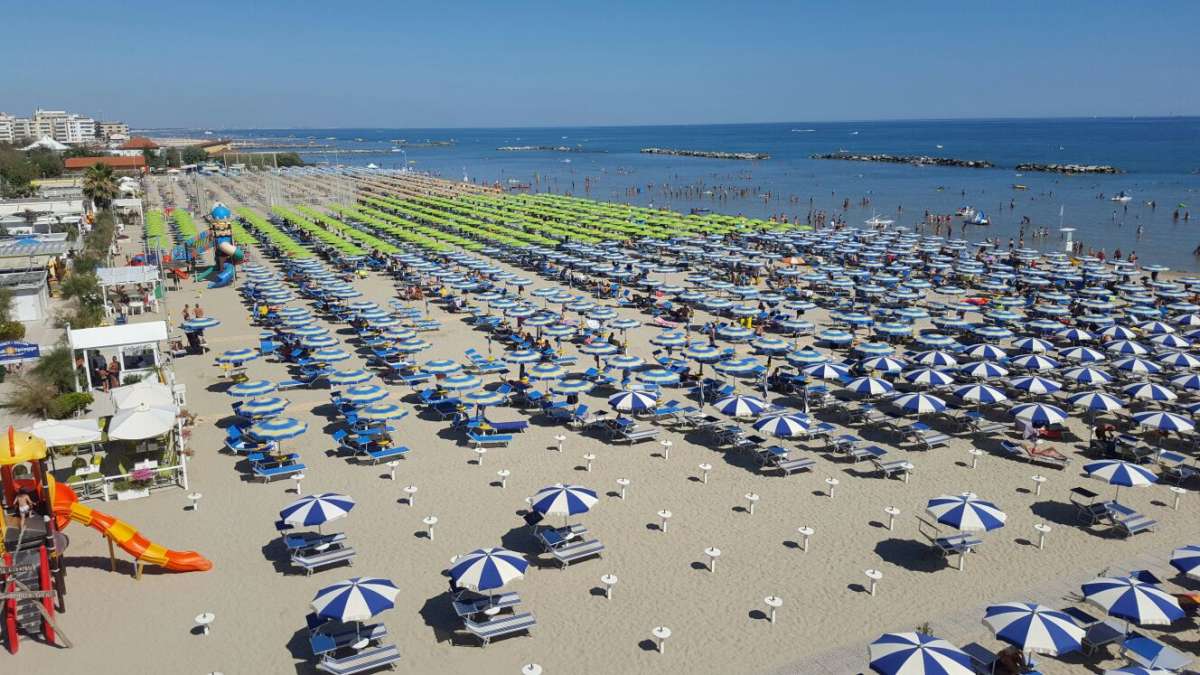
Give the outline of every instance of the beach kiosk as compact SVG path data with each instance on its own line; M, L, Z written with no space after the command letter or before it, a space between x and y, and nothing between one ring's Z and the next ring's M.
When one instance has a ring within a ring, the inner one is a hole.
M84 365L81 378L78 365L74 358L76 389L86 391L99 384L92 381L92 369L86 366L90 353L115 353L122 368L122 377L140 375L144 377L157 376L161 360L160 344L167 340L167 325L163 320L75 330L67 328L68 344L74 356L82 356ZM86 385L86 389L80 389L80 385Z

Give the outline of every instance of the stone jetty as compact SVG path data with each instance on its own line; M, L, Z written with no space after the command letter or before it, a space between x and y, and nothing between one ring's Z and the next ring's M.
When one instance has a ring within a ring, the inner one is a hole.
M994 166L991 162L980 160L972 160L916 155L864 154L855 154L843 152L819 154L810 155L812 159L837 160L907 164L922 166L956 167L963 168L993 168Z
M736 160L764 160L770 157L768 153L746 152L733 152L703 151L650 147L649 147L639 150L644 154L668 155L685 157Z
M1048 164L1030 163L1021 163L1014 168L1018 171L1031 172L1048 172L1066 174L1118 174L1123 173L1120 169L1109 165L1096 165L1062 164L1052 163Z
M588 152L605 152L601 150L589 150L581 147L561 146L527 145L529 146L504 146L496 148L498 151L511 152L529 152L533 151L554 152L579 153Z

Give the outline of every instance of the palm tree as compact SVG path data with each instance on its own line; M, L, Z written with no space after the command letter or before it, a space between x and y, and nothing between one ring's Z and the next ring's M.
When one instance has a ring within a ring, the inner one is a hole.
M114 178L112 167L98 162L87 169L83 177L82 186L83 193L99 208L106 207L111 201L117 197L119 188Z

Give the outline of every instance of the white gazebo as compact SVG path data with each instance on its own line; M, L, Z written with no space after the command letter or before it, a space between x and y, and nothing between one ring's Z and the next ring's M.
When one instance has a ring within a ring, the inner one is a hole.
M73 352L86 351L115 352L122 367L122 373L130 375L139 374L146 376L156 373L161 361L159 344L167 340L167 326L164 320L75 330L68 328L67 333L68 344ZM86 358L84 370L86 390L90 390L94 385L91 378L91 371ZM75 377L78 389L79 380L77 371Z
M96 273L101 287L106 315L112 315L112 308L109 306L107 288L115 286L150 284L155 289L150 295L153 307L143 307L142 311L155 311L160 289L156 287L159 282L159 267L150 265L140 266L108 267L97 268ZM137 303L141 304L140 298Z

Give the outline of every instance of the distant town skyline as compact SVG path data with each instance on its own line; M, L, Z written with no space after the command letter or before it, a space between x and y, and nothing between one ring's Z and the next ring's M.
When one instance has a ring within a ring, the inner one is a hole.
M589 6L498 4L467 0L447 6L400 6L370 2L349 4L215 1L196 8L134 0L117 12L89 3L21 6L8 13L11 30L0 51L12 65L37 52L37 66L0 71L0 110L19 115L38 107L72 110L100 119L121 119L135 128L443 128L649 125L813 121L1069 117L1188 116L1200 114L1200 90L1195 68L1200 52L1190 31L1200 17L1200 5L1180 0L1164 0L1130 21L1125 3L1015 0L1001 5L856 2L831 6L748 1L732 12L727 4L698 0L686 4L617 2ZM80 45L101 34L129 37L104 41L91 53L111 65L100 70L80 67L78 49L44 49L47 40Z

